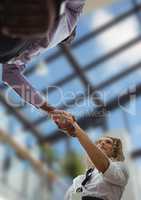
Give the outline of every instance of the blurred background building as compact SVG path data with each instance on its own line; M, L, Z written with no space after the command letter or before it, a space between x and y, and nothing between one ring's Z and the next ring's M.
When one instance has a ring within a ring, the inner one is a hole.
M61 45L44 53L33 59L29 63L25 74L35 87L39 89L51 104L59 108L67 110L76 116L79 124L89 135L94 141L98 138L105 134L118 136L122 138L124 142L124 148L130 173L130 180L122 200L139 200L141 188L141 162L140 158L141 154L141 125L140 121L141 117L141 52L141 0L86 0L86 5L82 16L77 27L77 37L71 46ZM26 104L11 90L1 82L0 87L1 90L0 95L0 200L16 200L20 199L27 200L50 200L62 199L66 190L71 184L72 178L83 172L84 168L83 158L85 153L78 143L76 139L68 138L58 130L55 124L49 120L46 114L39 111L31 105ZM105 115L102 111L100 106L104 103L107 111ZM9 98L13 105L9 104L7 100Z

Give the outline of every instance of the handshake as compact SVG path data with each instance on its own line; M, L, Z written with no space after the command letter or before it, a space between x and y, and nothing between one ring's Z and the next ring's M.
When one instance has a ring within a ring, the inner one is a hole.
M76 131L77 125L75 117L73 116L69 113L65 111L55 109L55 111L54 109L51 113L50 111L50 115L53 120L57 125L59 129L60 129L68 135L74 137L76 137L76 133L75 135Z

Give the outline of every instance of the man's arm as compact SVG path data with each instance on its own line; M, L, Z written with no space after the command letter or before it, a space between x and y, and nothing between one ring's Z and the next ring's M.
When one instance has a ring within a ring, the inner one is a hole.
M2 77L3 81L13 88L17 94L21 96L25 101L33 105L38 108L41 108L46 102L42 95L38 92L36 90L32 85L28 82L23 74L24 65L21 65L19 66L15 64L4 64L3 67L3 73Z
M75 29L78 22L78 20L82 12L84 4L84 1L82 0L66 0L64 10L63 8L63 13L58 20L58 24L57 27L54 27L55 32L51 34L52 36L51 40L50 38L50 43L48 47L51 48L57 45L57 44L66 43L70 44L74 38L75 36Z

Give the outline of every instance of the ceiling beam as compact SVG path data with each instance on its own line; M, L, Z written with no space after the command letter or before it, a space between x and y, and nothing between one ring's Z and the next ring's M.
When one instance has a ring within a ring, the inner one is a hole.
M10 145L10 147L14 149L16 153L19 158L29 161L32 167L37 171L40 176L45 176L43 177L54 179L52 178L57 179L59 179L58 175L53 172L53 169L52 171L48 165L47 167L47 163L45 163L42 161L38 159L34 158L34 157L30 152L30 150L26 148L21 146L18 142L16 142L10 134L6 132L1 129L0 130L0 142L5 143L9 145ZM46 147L47 146L43 147L46 148Z
M141 157L141 149L137 149L131 152L131 157L132 159L136 159Z

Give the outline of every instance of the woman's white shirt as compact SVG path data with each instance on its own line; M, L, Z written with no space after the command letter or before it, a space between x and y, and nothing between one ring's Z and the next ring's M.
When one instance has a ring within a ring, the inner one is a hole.
M103 199L104 200L120 200L123 193L125 187L128 181L128 176L129 178L128 171L128 170L125 163L123 162L116 162L110 161L110 164L108 168L104 174L103 174L100 172L95 168L93 172L92 173L91 180L83 187L81 184L84 179L85 179L85 175L81 175L75 178L72 185L68 190L65 196L65 200L73 200L73 196L77 195L76 190L80 187L84 188L82 189L84 190L80 193L78 194L81 196L85 196L98 197Z

